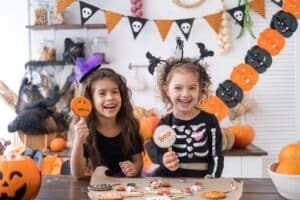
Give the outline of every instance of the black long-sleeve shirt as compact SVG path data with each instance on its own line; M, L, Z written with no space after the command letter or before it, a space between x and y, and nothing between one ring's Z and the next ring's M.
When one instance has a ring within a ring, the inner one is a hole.
M156 162L160 164L160 168L156 172L156 176L197 177L203 177L206 175L210 175L214 177L220 177L223 171L224 159L222 152L222 134L216 117L215 116L204 111L201 111L197 116L190 120L182 120L175 117L172 113L161 119L159 125L163 124L168 125L174 129L176 133L176 140L172 147L173 151L175 151L181 163L187 164L190 163L207 163L207 169L201 169L197 170L193 169L184 169L180 168L174 172L172 172L165 168L162 163L162 156L168 150L164 149L160 149L153 144L154 148L150 155L156 154Z

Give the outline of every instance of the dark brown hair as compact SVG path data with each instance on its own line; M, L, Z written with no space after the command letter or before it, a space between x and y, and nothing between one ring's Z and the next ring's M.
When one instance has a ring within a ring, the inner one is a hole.
M122 149L126 156L130 156L130 153L133 147L137 146L141 142L142 145L143 140L139 133L139 124L138 120L134 117L133 112L133 107L130 101L131 95L132 95L131 91L127 86L125 78L117 73L113 70L109 68L100 68L91 74L87 78L83 83L82 88L82 95L89 99L93 102L93 90L95 81L99 80L108 79L114 81L118 86L118 87L122 101L121 106L116 118L117 122L121 129L121 133ZM90 132L85 145L85 149L87 150L87 164L89 169L93 170L102 163L101 159L101 152L98 151L96 140L96 134L98 134L95 127L95 123L97 123L97 120L94 108L91 113L87 119L87 122ZM137 141L136 139L137 138L141 141Z
M171 109L172 108L172 104L164 88L168 85L171 79L173 74L177 72L190 72L196 75L198 78L200 88L199 93L200 101L203 102L210 94L211 79L206 70L203 66L194 59L188 58L183 58L182 61L178 61L177 59L171 58L167 60L167 64L163 64L158 67L157 83L160 93L162 100L164 103L167 110Z

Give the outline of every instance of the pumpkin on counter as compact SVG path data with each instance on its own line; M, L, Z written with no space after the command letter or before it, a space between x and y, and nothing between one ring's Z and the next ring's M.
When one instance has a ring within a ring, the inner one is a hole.
M27 157L23 157L16 159L7 159L1 156L0 159L0 199L13 199L28 200L32 199L37 195L40 188L41 182L41 174L38 168L35 163L31 158Z
M289 175L300 175L300 144L299 142L297 143L289 144L285 146L280 150L279 157L279 164L277 168L276 167L276 172L279 173Z
M64 138L58 137L54 138L54 139L50 141L50 150L56 152L62 151L64 150L66 146L66 142Z
M244 148L253 142L255 135L255 131L253 127L249 125L235 125L227 127L229 128L227 129L234 134L235 138L234 147L237 148Z
M156 116L151 116L149 117L144 117L144 118L140 120L140 132L144 139L144 141L145 141L149 140L152 136L159 122L159 118Z

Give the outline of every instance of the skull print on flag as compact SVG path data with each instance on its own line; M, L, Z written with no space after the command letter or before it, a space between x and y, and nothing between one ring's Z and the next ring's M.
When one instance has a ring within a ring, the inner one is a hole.
M280 7L282 7L282 0L271 0L271 1Z
M96 11L100 9L94 6L81 1L80 2L80 8L81 20L81 24L85 24L86 21L92 16L93 16Z
M134 38L135 40L136 38L143 28L145 24L147 21L147 19L143 18L128 16L129 21L130 25Z
M244 27L244 22L245 10L246 6L245 5L241 5L241 6L236 7L228 10L228 12L237 23L242 27Z
M186 19L182 19L176 20L177 25L178 25L180 30L184 36L186 40L188 40L193 24L195 18L188 18Z

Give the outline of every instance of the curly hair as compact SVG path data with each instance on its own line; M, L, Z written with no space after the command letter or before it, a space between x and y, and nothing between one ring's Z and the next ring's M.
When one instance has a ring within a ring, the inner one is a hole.
M164 89L169 83L171 79L173 74L177 72L190 72L197 75L198 77L199 84L200 88L199 93L199 99L202 103L211 93L210 87L211 85L211 79L207 72L206 68L204 67L194 59L188 57L184 57L180 62L178 59L173 58L169 58L166 63L162 64L158 67L157 82L157 83L162 100L164 103L167 110L171 109L172 108L172 104L170 99L166 93L165 89Z
M116 119L117 123L121 128L121 140L123 144L122 149L125 155L129 156L132 151L132 147L138 146L137 142L143 142L143 140L139 133L139 124L138 120L134 117L133 112L133 107L130 101L131 95L132 95L131 91L127 86L125 78L113 70L109 68L100 68L91 74L84 81L82 86L81 95L89 99L93 102L93 97L94 85L95 81L99 80L108 79L113 81L117 84L119 89L122 102L121 107L117 115ZM87 163L88 169L94 170L98 166L104 162L101 159L101 152L98 151L96 140L96 134L98 134L95 127L96 127L97 120L95 110L94 108L91 113L87 118L87 124L89 128L90 132L85 144L85 149L87 152ZM140 141L136 141L137 137Z

